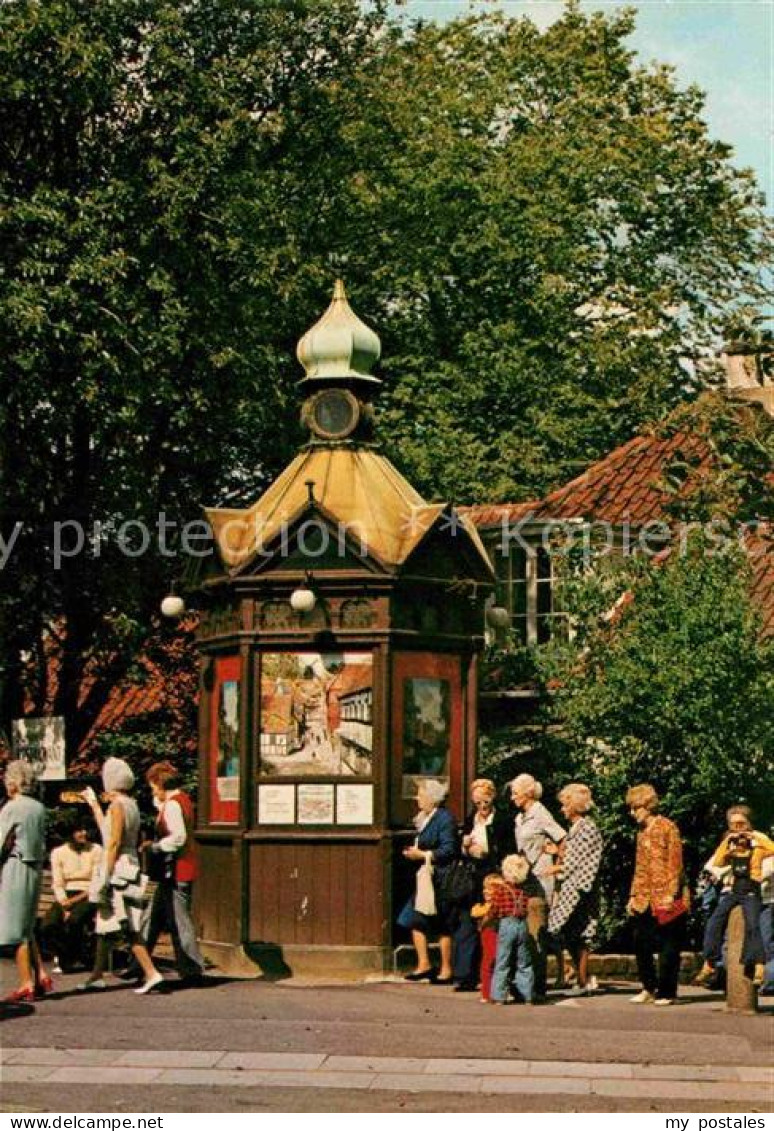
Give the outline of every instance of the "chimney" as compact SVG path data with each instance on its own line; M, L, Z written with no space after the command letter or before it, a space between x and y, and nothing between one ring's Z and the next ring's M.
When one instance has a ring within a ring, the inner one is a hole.
M771 374L771 367L774 360L774 348L768 341L759 345L740 341L727 343L721 355L726 371L726 388L729 396L741 400L758 402L768 414L774 417L774 380Z

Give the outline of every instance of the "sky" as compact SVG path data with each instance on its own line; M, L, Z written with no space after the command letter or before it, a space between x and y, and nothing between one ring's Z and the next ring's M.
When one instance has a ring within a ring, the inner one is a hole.
M637 28L630 41L644 63L653 60L674 65L680 86L697 85L708 93L705 114L711 134L735 147L734 164L753 168L770 204L774 198L774 0L633 0L629 5L616 0L582 0L582 8L590 10L630 6L638 9ZM474 10L501 9L513 16L528 14L539 26L546 26L560 15L564 4L555 0L405 0L401 10L406 16L443 21Z

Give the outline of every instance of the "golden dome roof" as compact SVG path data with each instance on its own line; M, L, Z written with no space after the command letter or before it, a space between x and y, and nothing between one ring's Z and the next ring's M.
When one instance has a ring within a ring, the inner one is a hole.
M222 561L232 573L241 571L262 552L269 549L283 529L288 529L310 505L309 483L313 482L314 502L327 517L340 524L354 544L387 567L400 566L424 538L436 521L447 509L443 503L428 504L387 459L373 450L331 447L311 449L300 453L251 507L244 509L207 509L206 514L213 530ZM455 513L454 520L469 536L490 568L488 556L471 521L464 516Z

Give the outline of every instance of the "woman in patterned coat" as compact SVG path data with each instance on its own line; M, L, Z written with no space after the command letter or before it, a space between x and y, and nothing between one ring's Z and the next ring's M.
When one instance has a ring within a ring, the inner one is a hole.
M561 848L562 861L551 868L559 879L559 889L554 898L549 914L548 929L570 952L577 971L578 984L573 993L580 995L587 994L589 952L595 940L598 914L598 876L602 858L603 844L602 836L594 821L587 815L594 805L589 788L583 784L573 783L565 787L558 795L563 815L569 824L569 830Z
M636 960L643 990L629 1000L637 1004L671 1005L677 994L680 965L680 954L687 912L687 904L683 894L683 857L681 834L673 822L658 814L659 800L652 784L635 785L627 791L626 799L632 817L638 825L635 868L627 910L633 921ZM658 971L654 965L654 950L659 954Z

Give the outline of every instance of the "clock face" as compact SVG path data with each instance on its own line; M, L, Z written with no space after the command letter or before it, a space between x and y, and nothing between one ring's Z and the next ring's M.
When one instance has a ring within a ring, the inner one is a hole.
M357 425L360 413L358 402L349 390L331 389L317 394L313 399L309 408L309 420L311 428L316 434L325 439L342 439L351 434Z

